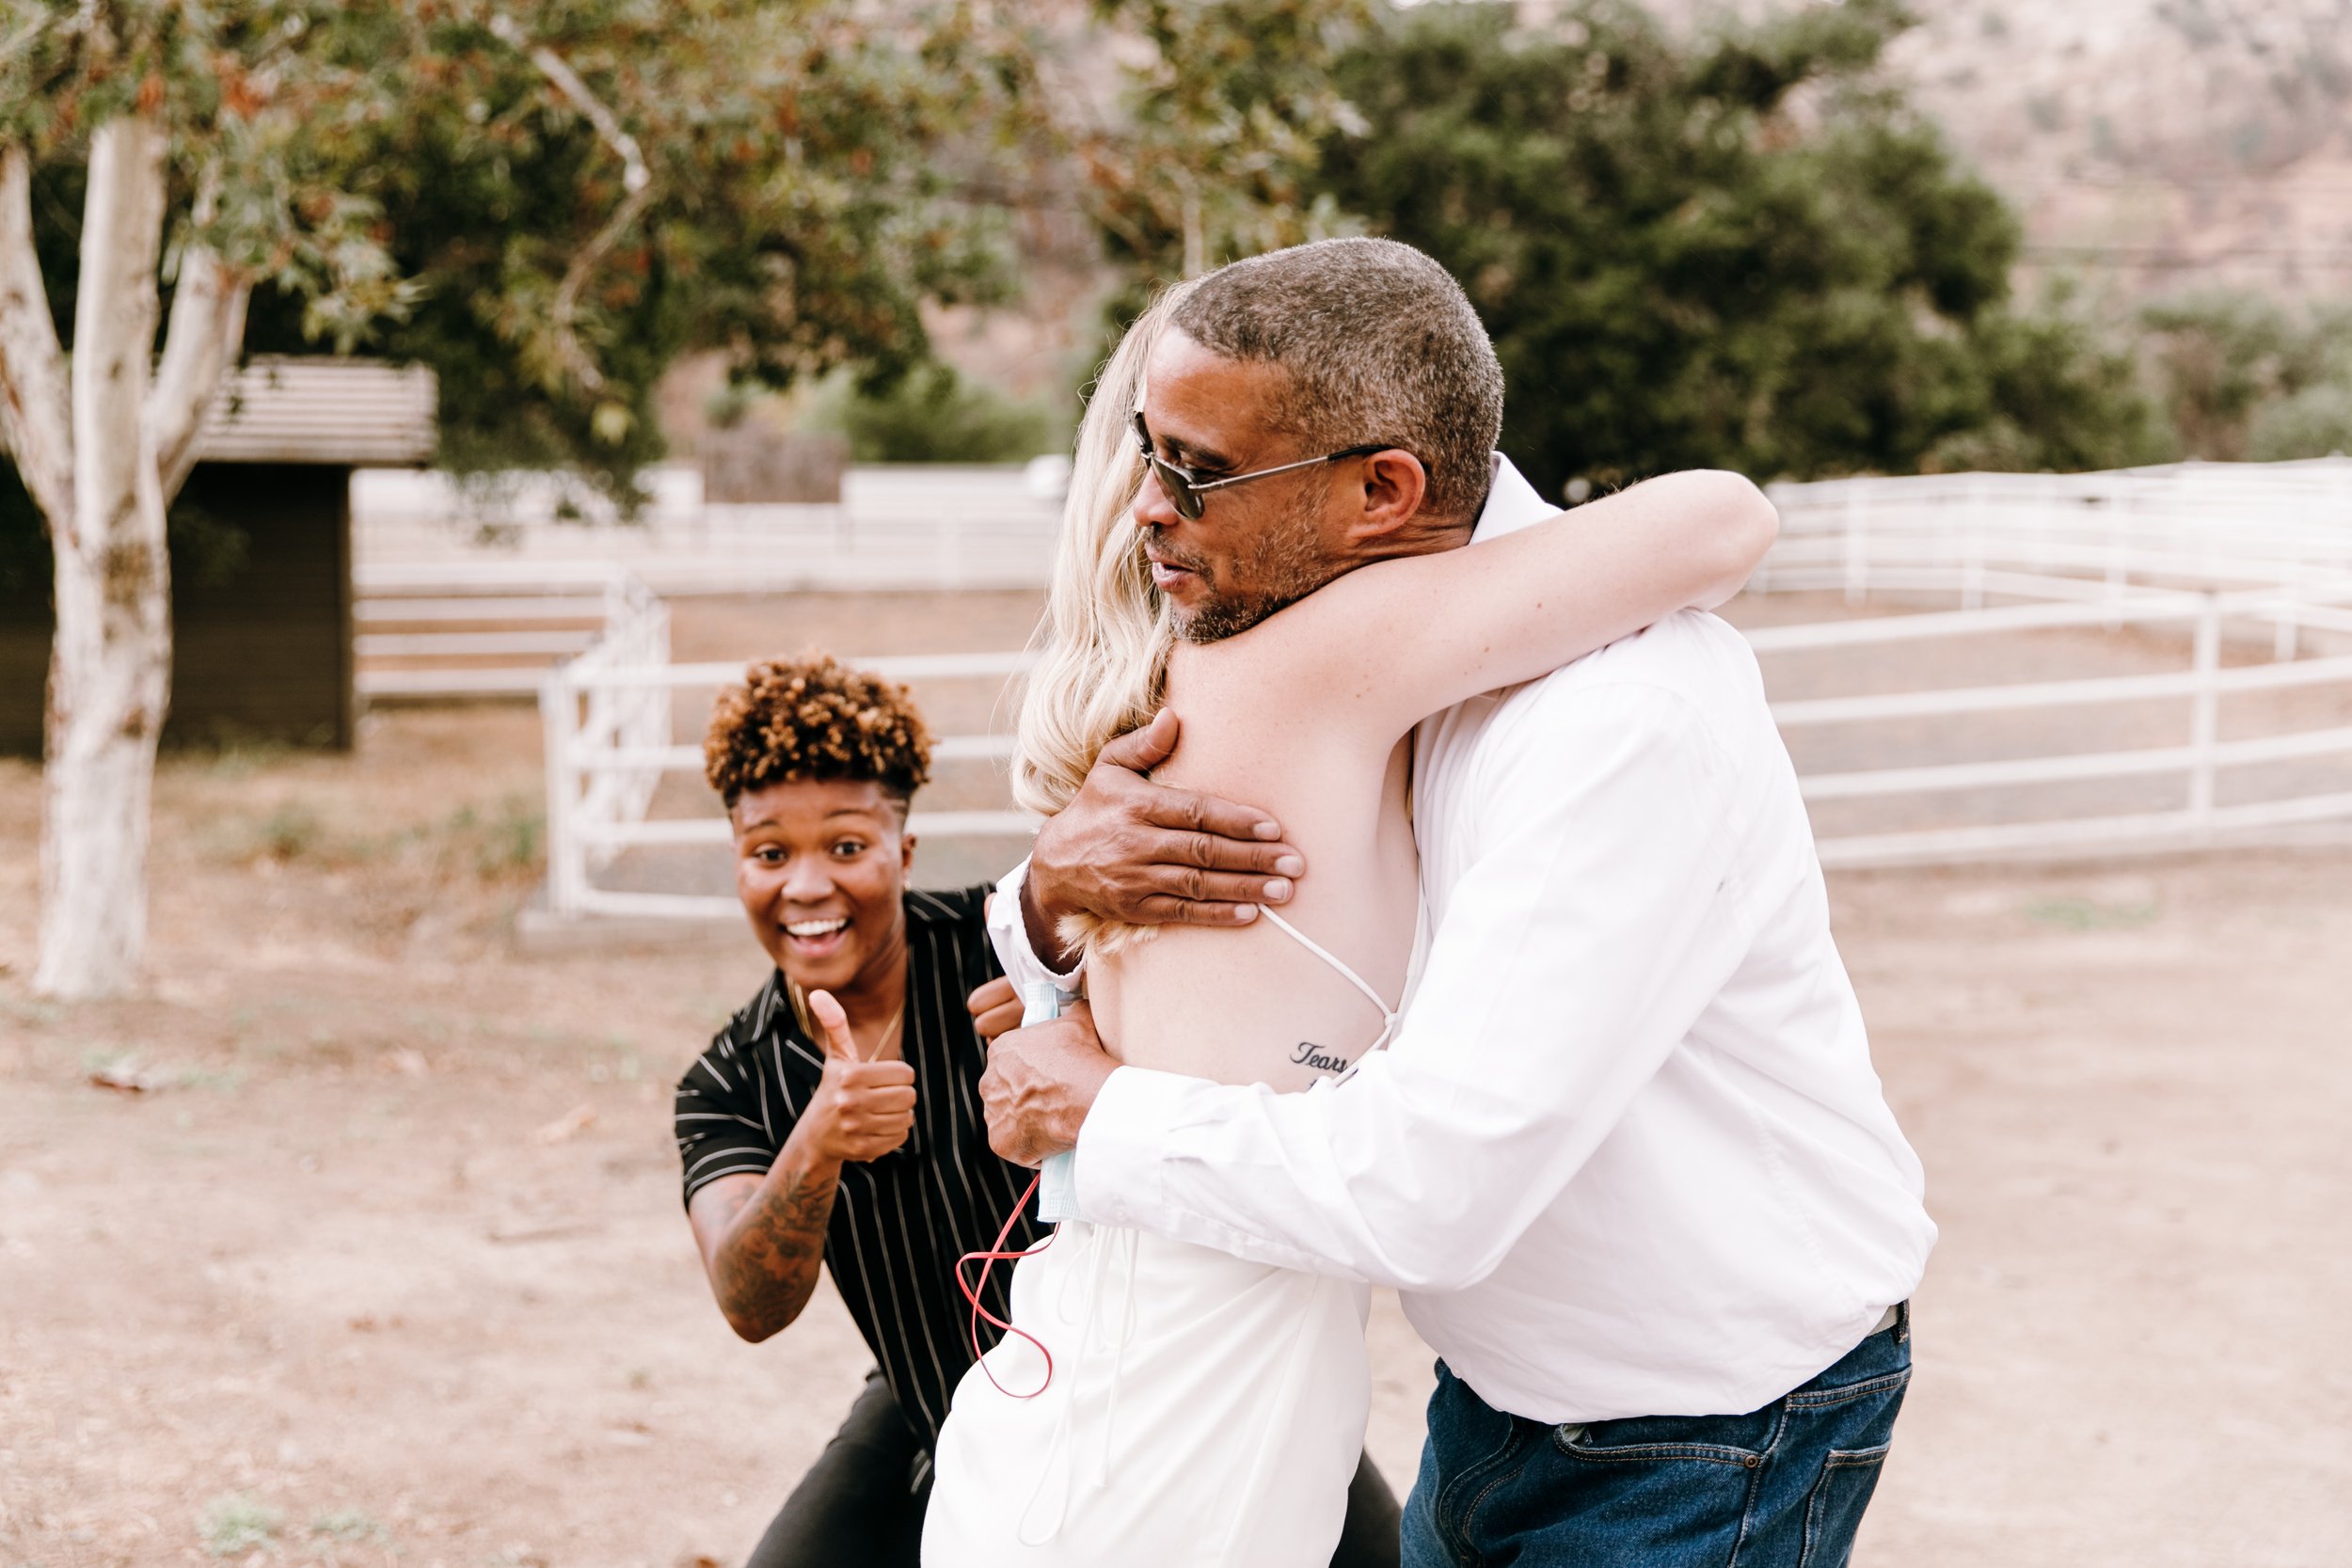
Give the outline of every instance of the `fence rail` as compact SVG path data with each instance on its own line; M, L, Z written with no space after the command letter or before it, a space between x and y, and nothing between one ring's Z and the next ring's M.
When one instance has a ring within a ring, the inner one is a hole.
M1772 712L1785 733L1820 726L2186 700L2188 732L2179 744L1804 774L1800 780L1808 801L1845 800L2180 775L2185 795L2181 807L1828 836L1819 842L1825 864L1867 865L2115 847L2161 848L2291 825L2352 818L2352 790L2328 789L2218 804L2217 783L2227 771L2352 754L2352 725L2339 723L2223 740L2219 725L2224 699L2300 689L2336 694L2352 719L2352 657L2299 657L2312 634L2352 650L2352 461L2292 465L2200 465L2089 475L1972 475L1854 480L1774 488L1784 532L1750 588L1759 593L1834 590L1857 605L1876 592L1956 596L1958 610L1755 631L1750 639L1760 653L2096 626L2106 630L2187 622L2189 666L2181 672L2041 681L1778 703ZM2270 664L2225 669L2223 643L2268 636Z
M2313 823L2352 822L2352 776L2314 784L2293 769L2352 757L2352 464L2218 475L2206 469L2080 476L1966 476L1777 488L1785 533L1752 589L1946 597L1957 607L1750 630L1771 682L1775 659L1818 655L1856 672L1957 644L2133 630L2151 657L2176 638L2180 667L1781 699L1772 713L1793 743L1812 736L1884 733L2044 713L2111 714L2132 705L2179 705L2150 745L2051 744L2030 753L1800 768L1801 790L1817 809L1908 800L1925 825L1823 833L1818 844L1826 865L1867 866L2051 853L2134 852L2253 838ZM659 778L699 769L702 754L668 733L671 693L738 679L736 663L670 664L647 608L632 601L588 651L540 679L548 738L550 905L555 913L669 917L733 914L732 898L596 885L596 874L623 853L724 845L728 831L718 816L645 818ZM1946 808L1987 792L2156 784L2177 780L2177 804L2142 810L2125 799L2026 821L1963 821ZM1032 665L1024 652L863 658L896 678L1012 683ZM932 836L1025 836L1033 820L1009 809L916 814L914 826ZM1002 762L1012 742L1001 733L944 736L934 753L944 760ZM2308 700L2264 733L2234 733L2222 721L2241 705L2280 702L2290 693ZM2275 771L2267 796L2228 800L2225 782Z
M665 596L818 590L920 590L1035 587L1044 583L1058 529L1057 470L1045 466L863 466L848 470L840 501L818 503L720 503L705 501L700 473L675 465L647 470L650 501L632 518L620 518L604 499L555 476L511 476L473 489L435 475L367 470L355 483L355 542L363 566L621 566Z
M702 917L735 913L734 899L707 895L597 887L592 875L626 849L723 846L731 841L726 822L717 815L645 819L653 784L665 772L697 773L704 764L701 749L669 740L670 693L680 688L722 686L742 678L740 662L670 664L665 658L631 660L632 644L603 644L547 675L541 684L548 796L548 911L557 916ZM847 661L896 679L978 679L1003 683L1028 671L1035 657L1025 651L855 657ZM909 818L910 831L938 837L1027 836L1036 823L1026 813L1008 810L914 812ZM941 736L932 746L934 760L999 760L1010 756L1012 737L999 733ZM659 705L660 738L597 718L598 705L632 701ZM600 788L607 780L627 781L625 787Z
M585 653L641 610L652 594L644 581L621 567L603 562L545 563L459 562L360 564L354 572L355 677L358 695L367 700L532 695L554 665Z

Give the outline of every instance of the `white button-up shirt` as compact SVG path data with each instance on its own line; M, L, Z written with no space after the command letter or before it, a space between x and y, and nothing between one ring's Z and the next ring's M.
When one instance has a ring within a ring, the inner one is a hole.
M1391 1285L1423 1339L1490 1405L1544 1422L1748 1412L1813 1378L1854 1345L1917 1284L1936 1232L1922 1205L1922 1171L1884 1101L1853 991L1830 935L1825 888L1793 768L1770 717L1757 666L1742 637L1718 618L1686 611L1529 684L1479 697L1423 721L1416 736L1415 825L1433 942L1396 1039L1342 1080L1287 1095L1122 1066L1110 1076L1086 1119L1076 1152L1076 1197L1084 1219L1152 1230L1257 1260ZM1554 511L1502 459L1473 543L1539 520ZM1020 927L1018 869L1003 883L991 926L1016 982L1047 975Z

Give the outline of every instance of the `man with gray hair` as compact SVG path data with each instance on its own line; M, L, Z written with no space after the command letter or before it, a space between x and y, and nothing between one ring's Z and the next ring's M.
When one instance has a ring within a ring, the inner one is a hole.
M1714 618L1686 611L1536 681L1432 716L1416 732L1412 802L1432 941L1393 1043L1304 1093L1283 1094L1116 1065L1079 1015L1001 1035L981 1085L995 1148L1027 1164L1073 1148L1078 1217L1154 1231L1260 1262L1391 1285L1441 1361L1401 1547L1406 1563L1842 1565L1885 1456L1910 1368L1908 1300L1933 1240L1917 1164L1883 1101L1851 989L1829 934L1825 891L1796 782L1744 641ZM1187 638L1230 637L1371 558L1474 544L1552 514L1498 453L1502 377L1467 299L1433 261L1392 242L1345 239L1240 261L1201 280L1153 353L1139 422L1153 472L1136 502L1156 583ZM1070 979L1056 933L1063 918L1237 925L1287 899L1305 864L1259 811L1148 782L1177 740L1167 714L1112 746L993 900L990 928L1014 980ZM1369 440L1413 454L1430 476L1418 525L1366 545L1311 526L1328 485L1344 482L1316 455ZM1262 378L1270 364L1286 378L1266 431L1219 419L1221 379ZM1000 991L975 995L984 1032L1010 1028ZM1294 486L1243 484L1286 471Z

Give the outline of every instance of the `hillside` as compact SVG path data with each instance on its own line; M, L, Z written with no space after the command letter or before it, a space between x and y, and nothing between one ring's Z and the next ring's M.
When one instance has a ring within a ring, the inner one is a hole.
M2029 261L2100 276L2133 294L2218 282L2302 295L2352 293L2352 0L2075 0L2062 7L2010 0L1920 5L1921 24L1898 43L1889 66L1960 148L2014 203L2026 221Z

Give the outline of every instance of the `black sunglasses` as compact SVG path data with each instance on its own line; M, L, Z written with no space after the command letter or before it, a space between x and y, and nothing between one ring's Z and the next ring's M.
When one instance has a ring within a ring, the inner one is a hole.
M1145 462L1182 518L1197 521L1202 515L1207 492L1297 469L1389 450L1391 443L1359 445L1316 457L1224 478L1205 479L1157 456L1143 413L1138 409L1132 418Z

